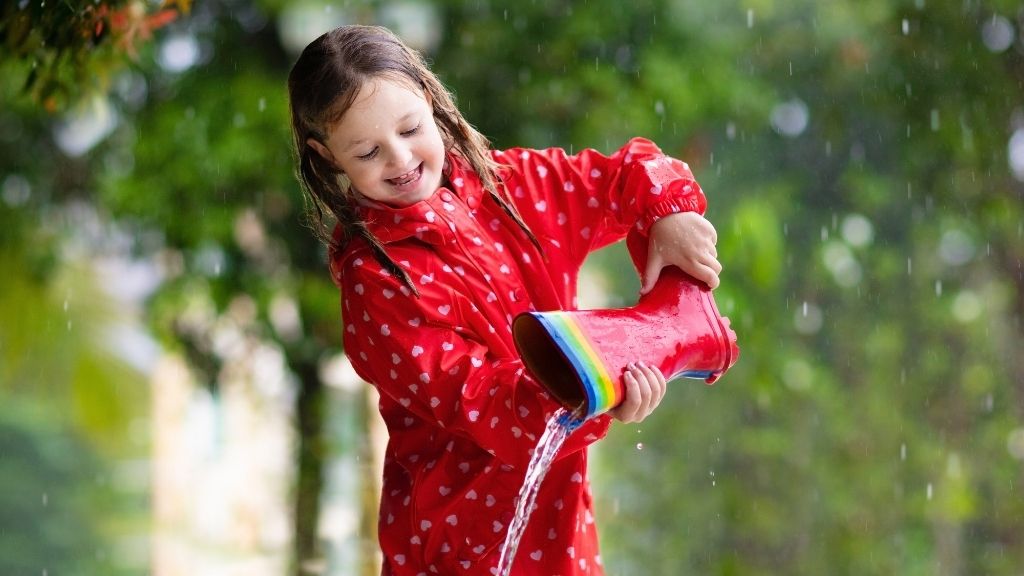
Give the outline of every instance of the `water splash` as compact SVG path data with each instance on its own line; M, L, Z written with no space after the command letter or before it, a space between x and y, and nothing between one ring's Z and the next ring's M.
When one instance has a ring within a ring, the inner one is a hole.
M523 485L519 493L515 515L511 521L502 547L497 570L498 576L509 576L517 552L519 543L529 520L540 485L556 455L570 434L582 424L583 420L564 409L558 409L548 421L547 426L536 447L527 469Z

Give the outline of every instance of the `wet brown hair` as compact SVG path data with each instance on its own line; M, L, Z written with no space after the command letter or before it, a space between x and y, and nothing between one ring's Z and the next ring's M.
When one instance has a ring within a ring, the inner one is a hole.
M426 65L421 55L407 46L388 29L374 26L349 25L340 27L324 34L309 44L292 67L288 79L292 129L297 160L297 176L306 194L308 219L317 236L333 249L340 249L357 237L365 240L382 266L418 294L408 274L392 260L358 215L356 199L349 183L333 164L318 153L308 142L310 138L326 146L329 128L339 122L365 83L381 78L409 82L423 90L432 103L433 112L446 152L454 152L467 161L480 180L484 188L540 249L539 243L512 205L506 189L496 174L497 165L489 155L490 142L466 121L455 105L453 97ZM331 217L339 223L340 237L332 235Z

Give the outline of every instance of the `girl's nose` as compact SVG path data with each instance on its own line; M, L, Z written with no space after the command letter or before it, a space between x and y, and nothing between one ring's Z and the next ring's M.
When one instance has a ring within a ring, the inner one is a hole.
M392 147L390 154L390 160L392 165L397 168L406 168L412 156L410 149L406 146L400 144Z

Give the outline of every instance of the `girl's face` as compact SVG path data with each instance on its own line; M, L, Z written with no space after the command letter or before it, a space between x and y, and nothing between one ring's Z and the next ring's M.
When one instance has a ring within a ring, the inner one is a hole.
M405 83L385 78L365 83L351 106L329 131L326 148L313 140L309 141L317 151L343 171L356 191L370 199L397 207L407 206L427 198L440 186L445 156L445 149L432 113L432 106L424 92Z

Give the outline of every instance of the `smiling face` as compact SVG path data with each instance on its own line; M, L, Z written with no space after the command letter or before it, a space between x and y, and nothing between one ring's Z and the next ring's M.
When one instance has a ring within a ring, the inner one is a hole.
M423 91L406 83L382 77L365 84L339 122L330 128L325 146L311 139L310 144L322 155L344 172L357 192L370 199L396 207L408 206L427 198L440 186L445 156L445 148L433 116L431 104Z

